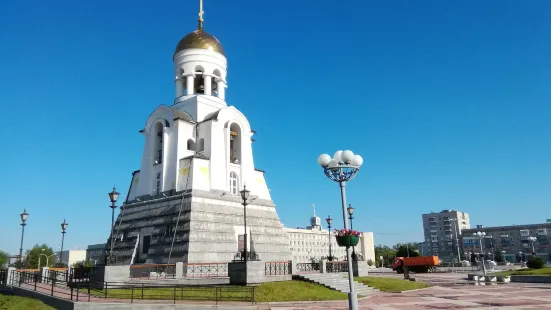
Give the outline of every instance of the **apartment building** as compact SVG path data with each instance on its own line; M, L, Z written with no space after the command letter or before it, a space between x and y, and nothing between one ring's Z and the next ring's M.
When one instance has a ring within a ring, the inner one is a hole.
M463 230L462 242L464 253L481 253L480 242L479 238L472 235L477 232L483 232L486 234L482 241L482 253L491 253L493 257L497 252L501 252L507 262L520 262L521 256L518 254L523 253L523 260L527 259L532 256L532 250L538 256L547 261L551 261L551 222L546 223L522 225L487 227L478 224L476 228Z
M437 255L443 261L458 261L458 247L460 245L459 240L463 230L470 228L470 220L468 214L457 210L451 210L447 209L439 212L433 212L422 215L424 235L424 255ZM459 249L460 254L462 249Z

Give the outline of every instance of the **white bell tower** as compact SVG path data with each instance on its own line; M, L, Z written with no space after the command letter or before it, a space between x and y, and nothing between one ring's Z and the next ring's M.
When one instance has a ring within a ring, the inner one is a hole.
M175 80L175 98L172 106L159 106L150 116L145 127L141 132L146 138L141 168L135 179L139 179L131 192L131 197L138 197L144 195L157 195L170 191L179 192L186 189L217 190L237 195L244 185L255 194L266 199L271 199L264 178L264 173L254 169L252 150L253 132L246 117L233 106L228 106L226 102L227 74L227 61L223 47L218 39L204 31L202 1L200 1L198 28L181 39L177 45L173 57ZM188 173L194 175L188 180Z

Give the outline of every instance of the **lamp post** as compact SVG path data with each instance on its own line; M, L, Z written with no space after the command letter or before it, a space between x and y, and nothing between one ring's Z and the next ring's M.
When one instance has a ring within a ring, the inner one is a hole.
M352 180L356 175L363 163L363 158L359 155L355 155L351 150L346 150L344 151L337 151L332 159L329 154L323 154L318 157L318 163L324 170L325 175L331 180L339 183L341 191L341 197L343 220L345 229L348 229L346 202L346 182ZM346 248L348 264L348 276L350 292L348 296L349 298L349 309L356 310L358 309L358 305L357 296L354 287L352 258L349 245Z
M456 245L458 260L458 262L461 262L460 250L459 243L459 232L458 234L459 219L457 218L453 218L455 219L450 219L451 222L455 222L454 229L455 233Z
M62 235L62 239L60 253L60 262L62 262L63 249L64 243L64 239L66 232L66 231L68 224L64 218L64 220L62 224L61 222Z
M328 225L328 232L329 250L329 260L332 261L332 254L331 249L332 251L331 244L331 227L332 219L329 215L326 219L326 221Z
M114 186L112 191L108 194L111 204L110 209L111 207L112 213L111 231L110 242L110 248L108 257L107 264L111 264L112 260L113 251L114 239L115 239L114 234L114 213L116 208L117 208L116 204L118 197L120 193L116 191L116 187Z
M530 242L532 250L532 256L535 256L536 255L535 251L534 242L537 241L537 238L532 236L526 237L528 238L526 239Z
M482 242L483 238L485 238L486 234L485 232L475 232L477 233L473 233L473 236L478 238L479 240L480 248L480 252L482 256L482 267L483 273L484 275L486 274L485 261L484 263L485 260Z
M353 230L353 214L355 209L349 203L348 209L347 207L347 212L349 216L350 224L350 229ZM353 246L352 257L353 260L357 261L357 259L355 251L355 246Z
M246 218L247 220L246 213L246 207L249 203L247 202L250 192L250 191L246 189L246 185L244 185L243 190L240 191L241 197L243 201L244 211L244 250L245 258L244 256L245 267L245 271L247 270L246 266L248 253L247 234L247 225Z
M519 255L521 266L524 264L523 253L522 251L519 251Z
M19 264L20 264L19 268L22 268L22 259L23 247L24 233L24 229L26 225L26 221L28 217L29 214L26 211L26 209L24 209L23 213L20 214L21 222L22 229L20 246L19 259Z

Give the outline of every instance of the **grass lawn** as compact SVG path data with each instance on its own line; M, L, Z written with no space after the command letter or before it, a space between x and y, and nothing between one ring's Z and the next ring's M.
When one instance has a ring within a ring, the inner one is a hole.
M405 291L430 287L430 285L422 282L413 282L395 278L383 277L356 277L355 280L377 289L383 292L398 292Z
M56 310L51 307L46 305L40 301L30 298L23 297L10 295L6 295L0 294L0 309L19 310L26 310L30 309L37 310Z
M178 300L213 300L217 299L220 301L250 301L251 295L252 287L234 286L227 285L217 289L213 287L198 287L188 288L184 287L172 288L147 288L135 287L134 290L126 288L122 289L108 289L108 298L142 299L158 299L171 300L175 298ZM255 302L307 301L334 300L343 300L347 299L347 294L331 290L320 285L301 281L285 281L281 282L270 282L254 286ZM104 296L103 290L91 291L92 295Z
M518 275L532 275L547 276L551 276L551 267L546 267L544 268L538 269L534 269L526 268L515 270L511 270L495 273L492 275L501 275L505 276Z

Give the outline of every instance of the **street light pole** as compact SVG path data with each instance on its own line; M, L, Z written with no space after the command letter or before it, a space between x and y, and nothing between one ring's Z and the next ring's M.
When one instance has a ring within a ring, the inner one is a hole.
M28 217L29 214L26 211L26 209L24 209L23 213L20 214L21 222L22 229L20 246L19 259L19 268L22 268L22 260L23 246L24 234L24 230L26 225L26 221Z
M349 216L350 224L350 229L353 230L353 214L355 209L349 203L347 210ZM352 254L352 259L355 261L357 261L357 259L355 251L355 246L353 246L352 249L353 249Z
M241 197L243 201L242 205L244 206L244 250L245 258L244 256L245 268L245 272L247 269L246 265L248 258L248 250L247 229L247 225L246 218L247 220L246 211L246 207L248 204L248 199L250 192L250 191L246 189L246 185L244 185L243 190L240 191Z
M477 232L472 234L474 235L472 236L480 238L479 239L480 248L480 252L482 256L482 268L484 276L486 274L485 261L485 255L483 249L482 241L486 234L485 232Z
M112 211L111 231L110 242L110 247L107 264L111 264L112 262L113 256L112 258L113 252L113 247L115 238L114 233L114 213L116 208L117 208L116 204L118 197L120 193L116 191L116 187L114 185L112 192L108 193L109 198L111 202L111 206L110 207Z
M459 245L459 235L458 233L459 219L457 218L449 220L456 223L454 226L455 234L456 238L456 245L458 258L458 262L461 262L460 248Z
M535 251L534 242L538 239L535 237L531 236L526 239L530 242L532 250L532 256L535 256Z
M332 219L329 215L327 219L326 220L326 221L328 225L328 232L329 250L329 260L331 261L333 260L332 256L331 239L331 227Z
M64 243L64 239L66 232L66 231L68 224L64 218L64 220L62 224L61 222L62 235L62 239L60 253L60 261L62 264L63 251Z
M363 158L359 155L355 155L350 149L345 151L337 151L332 158L327 154L323 154L318 157L318 163L324 170L325 175L331 180L339 183L341 194L342 210L344 227L348 231L347 211L346 206L346 182L352 180L355 176L363 163ZM352 258L350 246L346 246L346 250L348 263L349 296L349 309L354 310L358 310L358 302L356 293L354 287Z

